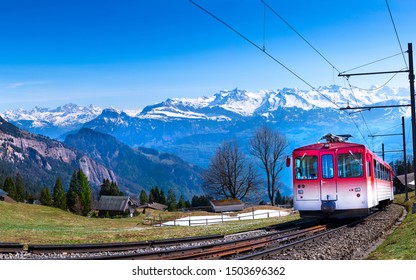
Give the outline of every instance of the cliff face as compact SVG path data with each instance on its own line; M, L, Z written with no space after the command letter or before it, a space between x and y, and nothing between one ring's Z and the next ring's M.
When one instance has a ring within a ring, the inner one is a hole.
M0 162L2 167L9 172L19 173L34 184L34 187L53 186L56 177L60 177L64 182L69 180L73 171L81 168L92 185L100 185L104 179L116 180L114 173L100 164L73 148L68 147L59 141L53 140L47 137L29 133L12 125L0 117Z

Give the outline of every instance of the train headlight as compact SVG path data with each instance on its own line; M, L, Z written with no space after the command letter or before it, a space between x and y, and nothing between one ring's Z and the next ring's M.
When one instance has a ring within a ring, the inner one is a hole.
M298 194L303 194L303 190L298 190Z
M361 188L355 188L355 192L360 192L361 190Z

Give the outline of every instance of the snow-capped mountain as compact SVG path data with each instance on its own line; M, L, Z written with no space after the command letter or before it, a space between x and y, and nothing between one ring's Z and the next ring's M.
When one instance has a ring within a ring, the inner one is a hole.
M156 119L170 119L179 118L215 120L227 120L244 117L263 116L267 117L269 113L277 110L280 108L298 108L307 111L318 108L326 108L337 109L349 106L351 107L366 106L382 103L386 103L405 104L409 102L409 96L408 89L402 88L393 89L388 87L378 88L374 87L369 90L345 88L333 85L328 87L320 87L315 90L305 90L286 88L279 90L263 90L256 92L251 92L244 90L236 89L228 91L221 91L215 94L211 97L202 97L194 99L178 98L169 99L158 104L146 107L138 116L139 118Z
M402 105L410 103L409 91L405 88L374 87L369 90L345 88L333 85L318 88L314 90L304 90L293 88L284 88L280 90L263 90L252 92L240 89L224 90L207 97L191 98L171 98L157 104L145 107L139 114L112 109L101 109L95 106L81 107L71 104L51 110L38 108L28 111L21 110L9 111L4 114L5 118L20 128L55 138L72 130L77 130L83 126L112 135L122 142L134 147L148 147L175 154L192 163L205 167L218 145L224 140L237 139L244 145L257 127L266 124L288 136L294 147L316 141L321 136L327 133L351 134L356 136L356 140L363 142L362 136L376 132L389 126L395 126L400 129L400 116L410 117L410 107L378 109L355 114L351 111L341 111L340 108L376 105Z
M5 118L22 129L55 138L69 132L84 127L114 136L117 140L132 147L145 147L176 155L190 163L204 168L208 165L217 148L223 141L236 140L242 149L249 155L248 141L258 127L266 124L287 137L291 144L288 153L295 147L316 142L326 133L341 134L350 134L354 136L351 141L365 144L375 151L380 150L381 143L386 141L386 149L398 150L402 148L401 137L385 139L367 137L380 131L392 133L401 133L401 117L410 118L410 107L387 108L361 112L356 110L344 111L339 108L385 105L406 105L410 103L409 89L404 88L374 87L369 90L345 88L333 85L310 90L304 90L292 88L284 88L280 90L263 90L252 92L240 89L224 90L207 97L191 98L171 98L157 104L145 107L140 113L122 111L112 108L102 110L96 107L79 107L72 104L63 106L53 110L37 108L30 111L19 110L9 111L4 114Z
M85 123L95 118L102 113L102 109L94 105L86 106L79 106L70 103L53 109L36 107L30 110L18 109L5 111L3 115L4 119L14 124L23 129L29 130L34 133L42 134L50 137L55 138L64 133L75 129L79 129Z

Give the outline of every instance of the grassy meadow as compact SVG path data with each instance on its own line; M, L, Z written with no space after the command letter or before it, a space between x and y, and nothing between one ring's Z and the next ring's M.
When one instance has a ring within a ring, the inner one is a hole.
M405 201L405 194L395 195L395 202L405 206L407 213L406 217L403 221L386 239L382 244L367 257L367 259L378 260L416 260L416 213L412 214L412 205L416 200L415 193L413 192L408 194L409 201Z
M0 202L0 242L17 242L25 244L59 244L92 243L127 242L152 240L193 236L215 234L229 234L258 228L299 218L299 215L290 215L285 217L243 221L239 222L228 222L223 224L194 227L156 227L144 224L144 214L131 218L89 218L76 215L51 207L18 203L10 203ZM152 211L152 216L166 220L187 216L189 214L178 212L166 212ZM207 215L207 213L193 213L193 215Z

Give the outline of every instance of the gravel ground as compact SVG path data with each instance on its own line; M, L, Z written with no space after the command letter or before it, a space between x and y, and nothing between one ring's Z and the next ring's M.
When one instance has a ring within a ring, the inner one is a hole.
M328 238L324 238L304 246L292 249L280 254L273 256L272 259L287 260L358 260L363 259L383 241L402 220L406 214L404 208L398 205L392 204L385 210L380 213L353 227L346 228Z

